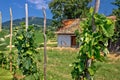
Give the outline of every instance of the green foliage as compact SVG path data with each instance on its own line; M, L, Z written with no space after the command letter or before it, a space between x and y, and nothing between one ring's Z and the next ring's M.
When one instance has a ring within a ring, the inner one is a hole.
M5 51L6 49L7 44L6 43L4 38L2 38L4 37L0 38L0 51Z
M94 31L93 33L92 26L92 16L90 13L88 17L85 21L81 22L81 26L82 32L80 33L79 34L77 30L77 33L79 42L81 42L80 49L78 54L77 59L73 64L74 69L73 70L71 73L73 78L77 80L81 79L85 79L86 80L87 73L89 73L92 77L95 73L96 69L94 65L94 62L97 61L103 61L104 57L102 56L101 55L101 51L105 55L109 52L107 48L108 44L108 40L114 33L114 23L109 19L108 19L103 15L95 14L94 17L95 21L94 23L96 27L95 33ZM86 66L88 65L87 62L90 58L92 61L91 65L90 67Z
M116 48L120 46L119 42L120 36L120 0L115 0L112 4L116 6L115 10L114 8L113 10L113 14L112 15L116 16L115 26L116 28L115 27L115 32L114 36L110 39L110 47L111 45L110 49L113 51L114 51L120 50L120 48L118 49ZM116 50L116 49L117 49L118 50Z
M3 64L5 68L6 65L8 65L8 59L7 61L8 54L5 53L6 49L7 50L6 46L7 47L6 39L4 37L6 33L4 32L6 31L2 31L1 33L0 31L0 66L2 66L3 68Z
M29 17L29 25L36 25L34 26L38 29L42 27L43 25L43 20L45 19L38 17ZM25 20L25 18L21 18L23 19L17 19L13 20L13 24L14 22L13 27L13 28L20 25L22 21L23 23ZM10 21L5 21L7 22L3 22L2 27L5 29L9 29ZM51 19L47 19L46 25L49 26L51 25L52 20Z
M44 42L43 33L42 31L36 30L35 31L34 35L35 33L35 42L38 46L40 44L38 43L43 43Z
M52 39L55 38L55 33L53 31L47 30L46 32L48 39Z
M93 1L91 0L52 0L49 5L49 9L50 7L52 14L53 12L53 17L54 21L53 19L53 25L56 26L60 27L61 25L61 21L65 19L73 19L83 17L87 16L86 15L87 12L88 14L88 6L89 2Z
M24 76L25 74L26 78L29 76L30 76L34 78L34 80L38 80L40 78L39 74L40 76L37 64L39 61L37 60L39 60L37 56L35 56L39 53L36 51L36 47L35 47L36 45L34 43L34 30L33 26L29 26L28 30L26 31L25 27L24 25L20 26L22 27L16 28L15 33L15 46L17 47L18 53L18 58L17 62L18 60L18 65Z

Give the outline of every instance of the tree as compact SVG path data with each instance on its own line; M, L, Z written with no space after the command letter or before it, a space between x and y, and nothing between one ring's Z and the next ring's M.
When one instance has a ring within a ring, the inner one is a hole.
M89 2L93 1L91 0L52 0L49 5L49 9L50 7L52 14L53 12L53 22L54 24L52 25L57 26L61 26L61 21L65 19L72 19L85 17L87 12L88 12L89 8L88 6Z
M117 6L117 8L113 10L113 15L117 16L116 17L115 27L116 27L114 36L112 38L112 42L110 39L110 47L109 45L110 50L115 51L119 50L120 48L119 49L120 44L119 46L120 42L119 44L120 36L120 0L115 0L115 2L111 3L116 6Z

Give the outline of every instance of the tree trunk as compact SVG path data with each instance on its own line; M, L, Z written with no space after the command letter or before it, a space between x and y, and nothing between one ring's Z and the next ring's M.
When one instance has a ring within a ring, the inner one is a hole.
M43 9L44 21L44 80L46 80L46 69L47 63L47 59L46 46L46 39L47 41L46 37L47 39L46 34L46 13L44 7Z

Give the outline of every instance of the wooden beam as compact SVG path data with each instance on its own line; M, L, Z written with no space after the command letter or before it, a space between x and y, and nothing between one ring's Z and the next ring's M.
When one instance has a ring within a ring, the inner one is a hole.
M0 33L2 30L2 13L0 11Z
M46 32L46 13L45 8L42 8L44 17L44 80L48 80L46 78L46 69L47 63L47 59L46 46L46 39L47 41Z
M95 32L96 30L96 25L94 24L95 20L94 17L95 13L98 13L100 4L100 0L95 0L94 13L93 11L92 22L92 31ZM87 59L87 63L86 61L87 65L87 68L91 67L92 61L92 59ZM90 73L88 73L86 74L87 80L91 80L91 76Z
M98 13L100 4L100 0L95 0L95 4L94 13Z
M12 28L13 24L12 13L12 9L10 7L10 70L12 73L12 57L11 53L12 51Z
M26 32L28 28L28 4L26 2L25 6L25 10L26 18Z
M94 24L94 20L95 22L94 18L94 14L97 13L98 13L100 4L100 0L95 0L94 10L92 20L92 28L93 32L96 31L96 26Z

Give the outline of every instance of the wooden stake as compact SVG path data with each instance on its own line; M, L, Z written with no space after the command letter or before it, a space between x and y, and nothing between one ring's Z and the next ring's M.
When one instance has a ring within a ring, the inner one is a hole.
M94 24L94 20L95 22L94 18L94 14L97 13L98 13L100 4L100 0L95 0L95 4L94 9L92 20L92 28L93 32L96 31L96 26Z
M12 71L12 60L11 62L12 58L11 52L12 50L12 27L13 23L12 20L13 22L12 17L12 9L10 7L10 71Z
M28 4L26 2L25 6L25 10L26 16L26 32L28 28Z
M2 30L2 13L0 11L0 33Z
M94 23L95 19L94 18L94 14L97 13L98 13L99 8L100 4L100 0L95 0L95 4L94 9L92 20L92 31L95 32L96 31L96 27ZM91 67L92 61L93 60L88 58L86 62L87 66L87 68ZM86 74L87 80L91 80L91 77L89 72Z
M100 4L100 0L95 0L95 4L94 13L98 13Z
M46 32L46 15L45 8L41 9L43 10L44 20L44 80L46 80L46 69L47 63L47 59L46 46L46 39L47 41Z

